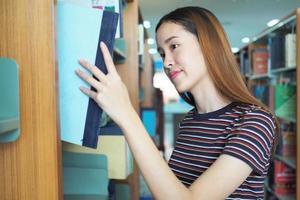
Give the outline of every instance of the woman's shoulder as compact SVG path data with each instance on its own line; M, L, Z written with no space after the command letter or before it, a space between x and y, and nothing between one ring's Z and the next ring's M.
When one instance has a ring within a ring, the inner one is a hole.
M244 114L248 114L251 113L253 115L260 115L270 118L274 119L275 118L272 112L260 106L252 104L246 103L238 103L236 107L238 110Z
M269 129L274 130L276 126L275 123L275 116L268 110L260 106L252 104L244 103L239 103L241 104L237 107L239 108L241 113L242 113L241 119L242 119L240 123L244 126L251 126L249 125L256 126L261 126Z

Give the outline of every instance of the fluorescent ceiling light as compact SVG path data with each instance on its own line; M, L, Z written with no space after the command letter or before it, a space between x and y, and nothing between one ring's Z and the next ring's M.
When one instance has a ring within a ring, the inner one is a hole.
M144 27L147 29L149 29L151 26L150 21L146 20L143 22Z
M155 43L155 40L152 38L148 38L147 41L148 44L151 45Z
M267 24L268 27L271 27L278 23L280 21L277 19L274 19L270 20Z
M236 47L232 47L231 49L233 53L237 53L239 50L240 49Z
M250 42L250 38L248 37L244 37L244 39L243 37L241 41L244 43L249 43Z
M147 51L151 54L156 54L157 53L157 49L153 48L151 48Z

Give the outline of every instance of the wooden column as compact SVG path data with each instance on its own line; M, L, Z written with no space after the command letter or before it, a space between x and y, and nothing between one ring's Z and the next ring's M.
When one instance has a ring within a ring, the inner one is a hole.
M142 86L144 89L144 100L142 103L142 107L152 107L154 106L153 103L154 90L153 85L153 69L151 56L148 52L149 48L149 46L146 41L144 45L145 46L144 51L144 67L141 74L142 78L141 76L142 81L141 82Z
M117 69L123 81L127 87L129 92L130 98L133 105L137 112L139 112L139 96L138 75L139 77L138 70L138 48L137 44L138 34L138 0L134 0L127 3L127 5L124 10L123 21L124 19L124 37L126 41L127 49L127 54L126 63L117 65ZM139 200L139 176L138 169L136 163L134 165L134 170L133 174L128 177L128 182L130 186L131 192L131 200Z
M60 139L58 132L57 107L56 75L55 54L54 25L54 0L1 0L0 5L0 56L15 59L19 65L20 85L20 119L21 133L20 137L16 142L7 144L0 144L0 200L53 200L62 199L62 188L60 183L61 167L61 155Z

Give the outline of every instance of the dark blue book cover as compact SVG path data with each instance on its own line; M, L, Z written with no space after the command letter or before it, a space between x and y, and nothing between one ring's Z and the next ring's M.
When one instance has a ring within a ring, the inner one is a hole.
M83 85L86 87L90 87L75 74L75 70L80 67L77 59L83 58L99 67L105 74L107 71L99 45L101 41L105 42L112 54L118 18L117 13L90 8L77 5L65 2L58 1L57 6L57 16L56 20L57 30L57 47L59 87L59 103L60 125L61 138L65 141L72 143L89 147L96 148L100 126L100 120L102 112L101 108L91 99L90 99L79 90L79 86Z

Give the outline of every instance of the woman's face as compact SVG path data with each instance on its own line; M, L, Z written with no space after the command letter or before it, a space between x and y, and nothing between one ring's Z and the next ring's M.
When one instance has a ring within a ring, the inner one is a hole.
M157 31L156 36L157 43L158 47L158 51L163 59L165 72L175 86L178 92L182 93L187 91L192 92L194 87L201 85L201 82L208 77L207 70L199 43L197 37L193 34L184 29L181 25L170 22L166 22L161 25Z

